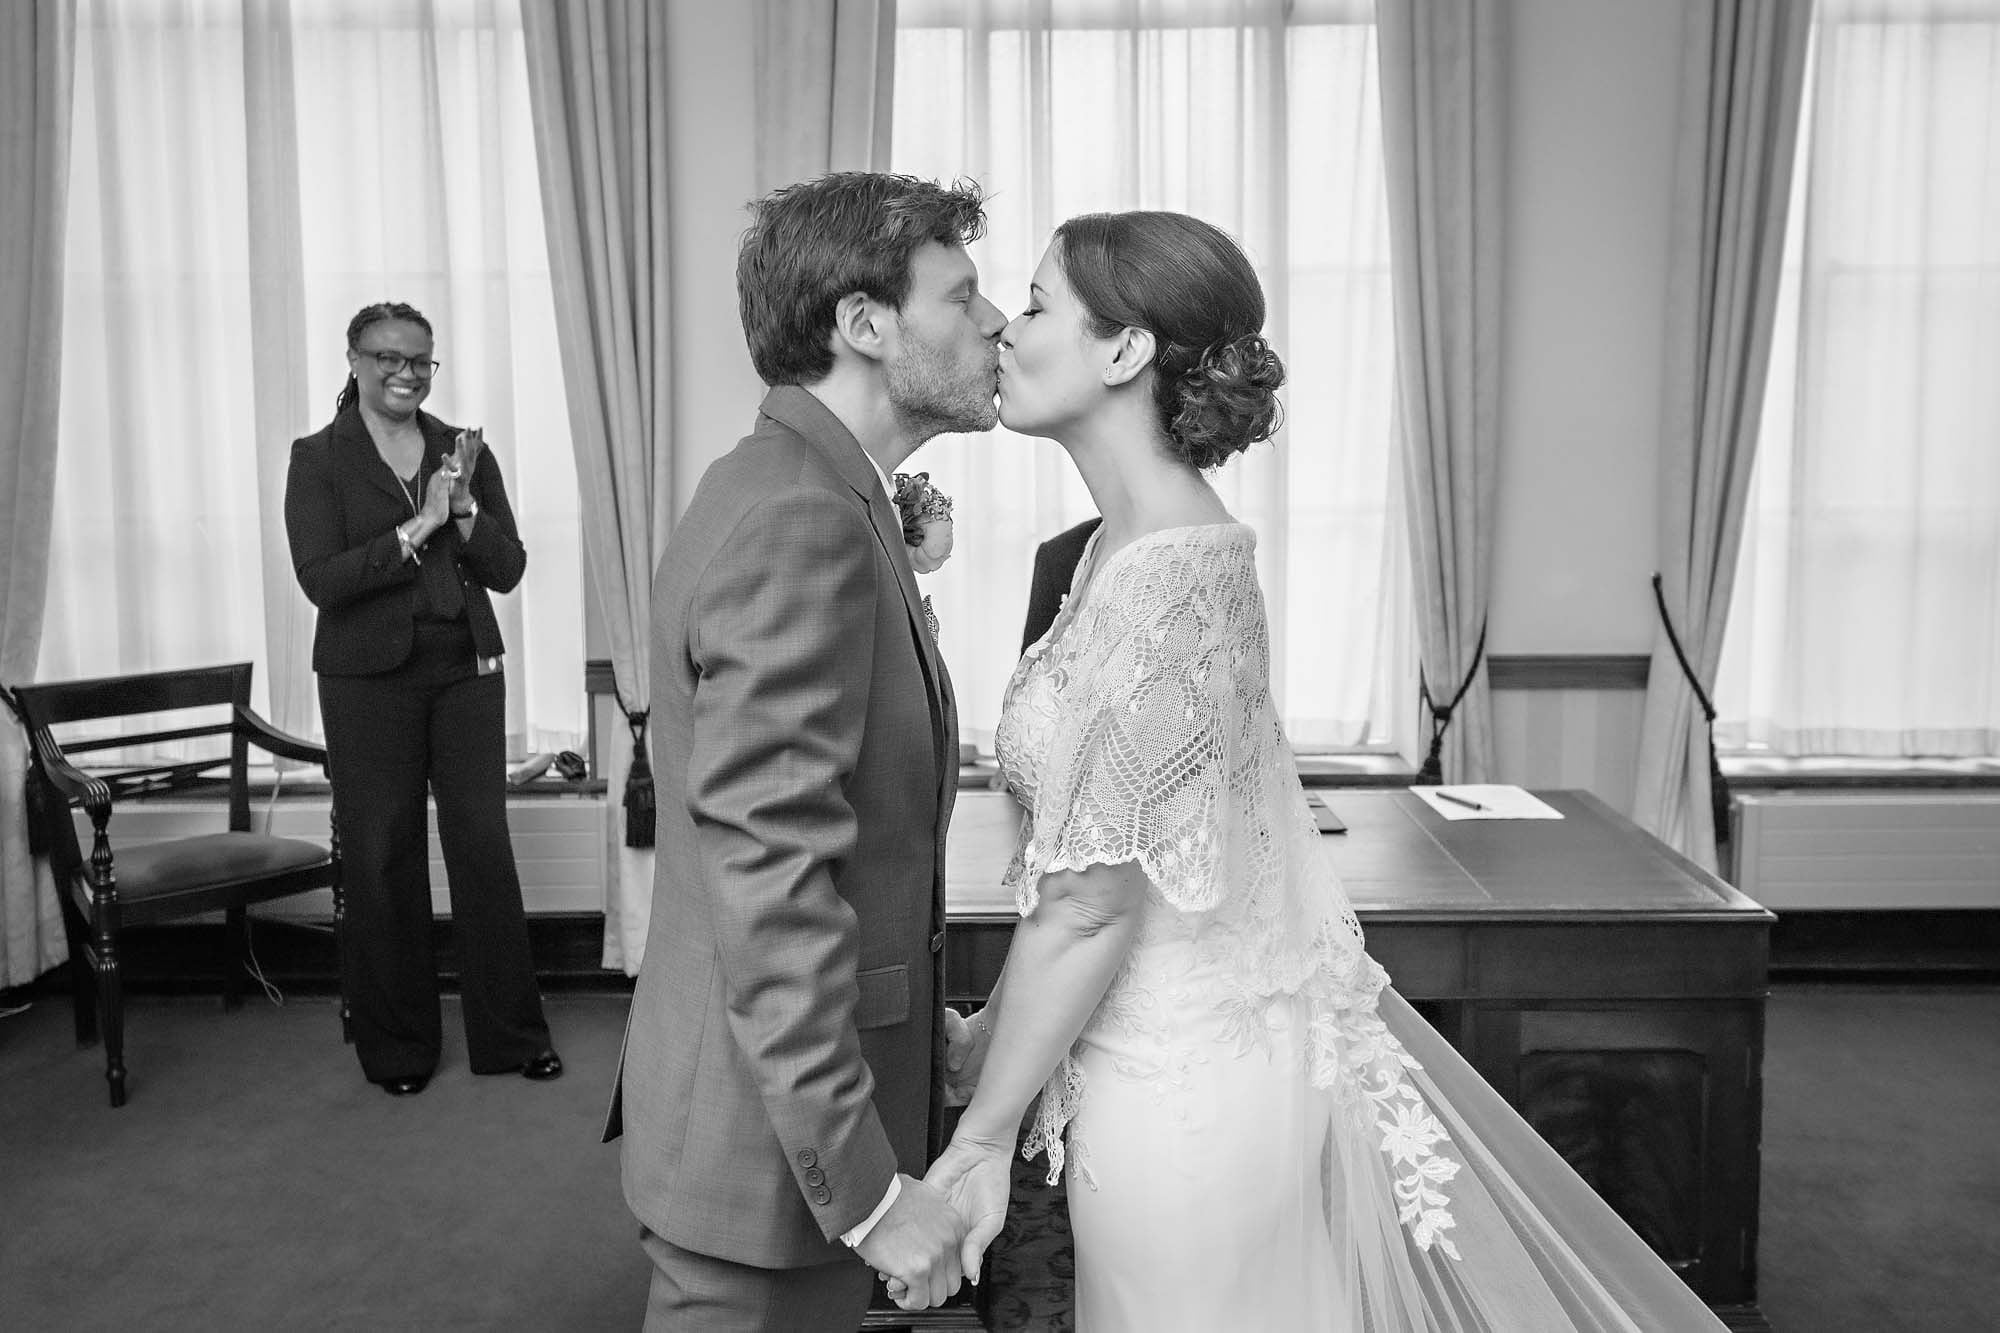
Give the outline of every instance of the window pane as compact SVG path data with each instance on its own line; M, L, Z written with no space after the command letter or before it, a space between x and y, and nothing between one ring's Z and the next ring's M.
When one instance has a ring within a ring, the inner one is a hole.
M1393 377L1386 209L1371 5L1299 6L1322 23L1281 22L1286 7L1242 0L1056 7L935 0L899 7L893 168L928 177L974 176L989 194L989 231L973 250L987 294L1010 315L1022 308L1028 280L1056 224L1077 213L1154 207L1194 213L1239 238L1263 280L1270 311L1266 331L1290 368L1285 431L1213 475L1226 504L1259 531L1259 564L1271 615L1274 685L1293 743L1301 749L1351 747L1386 740L1397 683L1394 662L1408 635L1408 594L1389 430ZM934 595L967 736L989 746L1002 690L1016 658L1035 545L1095 511L1059 447L1002 432L937 440L912 461L960 499L957 555L924 585Z
M80 5L65 288L64 374L49 602L38 674L48 680L246 659L256 662L256 704L296 730L317 730L306 652L314 619L289 567L279 509L290 442L323 426L345 377L345 324L360 306L389 298L417 305L435 325L443 368L425 409L454 424L485 426L531 556L522 589L495 602L508 648L508 732L515 751L570 747L583 733L581 580L577 496L547 268L518 6L510 0L402 0L246 8L234 3L97 3ZM269 94L279 113L251 122L245 108Z
M1849 0L1819 9L1757 467L1718 689L1718 743L1795 755L1944 756L2000 751L2000 449L2000 378L1992 373L2000 326L2000 5L1989 0Z

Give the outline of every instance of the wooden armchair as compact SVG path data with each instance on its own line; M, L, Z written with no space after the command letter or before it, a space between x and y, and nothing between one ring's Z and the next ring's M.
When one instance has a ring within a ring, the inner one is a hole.
M326 845L252 832L247 766L250 745L279 756L326 766L325 748L278 732L249 708L252 666L240 664L15 687L12 691L30 735L29 805L34 847L49 856L58 888L69 949L78 1044L89 1045L102 1027L112 1107L126 1103L119 931L127 924L148 924L221 909L226 921L225 1007L239 1007L245 971L246 905L324 887L332 888L336 947L344 913L337 825ZM113 846L110 823L121 798L214 786L227 783L228 831ZM226 754L116 771L81 772L70 758L85 752L211 737L229 737ZM70 722L216 706L230 710L224 721L61 743L54 729ZM95 834L89 856L81 852L72 807L85 810Z

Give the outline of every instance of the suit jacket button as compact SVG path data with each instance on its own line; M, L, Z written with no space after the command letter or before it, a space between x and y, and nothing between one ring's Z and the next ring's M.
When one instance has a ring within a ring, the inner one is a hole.
M803 1174L808 1185L817 1186L823 1185L825 1181L825 1173L816 1167L811 1167Z
M817 1160L816 1152L811 1149L803 1149L797 1154L798 1160L801 1164L807 1167L816 1166Z
M831 1191L822 1186L815 1189L813 1196L816 1202L823 1206L829 1204L831 1200Z
M945 939L945 932L941 930L932 935L929 942L929 951L936 954L942 950Z

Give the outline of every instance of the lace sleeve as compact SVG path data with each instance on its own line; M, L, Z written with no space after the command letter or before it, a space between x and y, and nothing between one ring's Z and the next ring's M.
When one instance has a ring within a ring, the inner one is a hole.
M1163 899L1182 912L1216 909L1249 850L1228 845L1239 832L1255 825L1239 807L1257 788L1244 770L1268 668L1262 607L1248 550L1239 561L1190 560L1183 551L1161 549L1135 553L1096 594L1100 607L1066 672L1062 718L1035 811L1009 875L1023 916L1034 910L1040 877L1052 871L1137 861Z

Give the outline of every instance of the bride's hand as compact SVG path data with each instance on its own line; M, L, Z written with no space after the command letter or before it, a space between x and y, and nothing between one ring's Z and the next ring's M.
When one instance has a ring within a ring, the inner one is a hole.
M1010 1191L1011 1146L957 1135L929 1170L924 1183L941 1191L968 1227L961 1249L961 1267L969 1282L977 1286L984 1251L999 1234L1005 1220ZM903 1282L884 1274L887 1294L899 1304L907 1289Z
M969 1138L959 1134L951 1142L926 1175L925 1182L942 1192L966 1223L967 1233L962 1248L961 1265L969 1280L976 1285L984 1252L1004 1226L1010 1194L1012 1145Z

